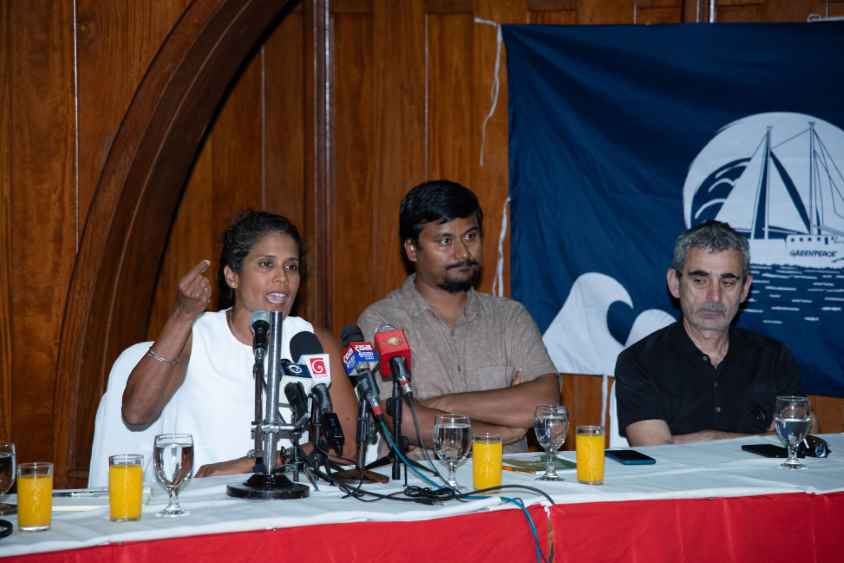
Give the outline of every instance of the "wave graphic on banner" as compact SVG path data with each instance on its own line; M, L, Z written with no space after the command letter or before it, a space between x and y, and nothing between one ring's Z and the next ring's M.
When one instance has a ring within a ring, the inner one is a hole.
M594 272L580 275L574 283L565 303L544 334L543 341L555 366L566 366L565 370L574 373L599 374L613 374L616 356L626 347L655 331L674 322L674 318L664 311L657 309L645 310L637 315L626 338L621 343L611 332L608 320L611 307L622 304L632 311L633 303L628 291L615 279L604 274Z

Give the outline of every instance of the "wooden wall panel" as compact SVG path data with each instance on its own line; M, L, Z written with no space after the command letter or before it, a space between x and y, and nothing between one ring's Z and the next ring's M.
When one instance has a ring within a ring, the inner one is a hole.
M12 93L13 29L11 17L12 9L10 0L0 0L0 440L7 440L11 435L13 364L12 306L11 299L11 268L13 263L11 198L12 182Z
M660 24L679 23L683 21L683 4L682 0L639 0L634 3L634 23L639 24Z
M168 0L164 2L152 0L102 2L95 0L79 0L77 4L76 41L79 104L78 109L79 177L78 210L80 232L83 226L101 171L115 135L129 104L151 61L167 34L190 0Z
M391 212L379 203L374 186L374 174L377 156L374 151L376 110L372 95L375 83L373 39L374 22L371 12L335 13L333 19L334 41L334 106L333 115L334 129L335 225L336 233L334 244L335 277L332 281L332 291L335 296L333 328L338 337L343 326L356 322L362 307L380 297L371 281L382 272L370 251L377 242L372 224ZM390 248L397 252L398 244L393 244Z
M529 12L528 20L526 23L536 24L557 25L569 25L576 24L578 20L578 14L575 3L571 9L554 9L533 10ZM564 8L568 6L560 6Z
M374 133L374 190L376 209L371 226L374 240L375 296L381 296L400 285L404 278L399 251L398 230L398 215L399 203L410 187L427 179L428 159L426 143L429 139L425 118L427 107L425 76L425 24L424 3L419 0L399 4L385 0L375 0L374 5L374 27L373 32L374 72L378 79L374 87L376 114Z
M18 443L17 451L20 462L51 458L53 443L52 429L53 393L57 374L55 370L61 319L73 262L77 224L74 173L74 132L72 91L69 86L72 79L70 4L66 2L12 2L12 21L15 27L12 68L14 96L12 102L14 157L11 201L13 266L10 278L14 346L12 396L13 400L12 433Z
M763 17L765 21L780 22L806 22L808 17L811 13L823 15L826 13L826 7L828 3L826 0L768 0L764 5Z
M445 178L471 186L471 173L479 158L479 136L474 128L473 111L476 103L488 102L488 95L476 97L477 85L472 81L474 64L474 32L476 27L471 14L428 14L427 19L427 59L426 88L428 99L426 115L427 119L427 164L426 177L432 179Z
M577 13L578 13L577 24L632 24L634 12L632 3L628 0L579 0Z

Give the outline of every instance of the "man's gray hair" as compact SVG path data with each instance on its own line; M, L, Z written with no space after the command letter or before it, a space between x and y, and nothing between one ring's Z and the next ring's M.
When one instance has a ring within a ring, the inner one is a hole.
M744 270L742 277L746 276L750 270L750 250L747 238L739 234L728 224L719 221L711 220L681 233L677 238L674 245L672 268L678 272L682 272L690 248L701 248L711 252L719 252L727 250L737 250L742 254Z

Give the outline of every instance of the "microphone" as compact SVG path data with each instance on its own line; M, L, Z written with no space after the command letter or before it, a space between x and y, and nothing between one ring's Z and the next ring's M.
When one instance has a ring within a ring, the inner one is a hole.
M298 426L302 420L307 418L309 413L307 395L305 391L304 386L301 381L287 383L284 389L284 392L293 413L294 424Z
M321 423L321 432L327 443L329 449L333 449L339 456L342 452L345 438L341 424L337 415L333 411L333 407L329 391L331 380L330 357L324 352L321 344L314 333L303 331L292 337L290 344L291 355L300 366L308 370L312 381L310 394L313 398L314 418L314 423Z
M268 334L270 327L270 314L264 310L257 310L252 313L251 318L251 327L253 334L253 352L257 361L262 361L267 351L268 343Z
M363 334L357 325L348 325L343 330L341 334L342 343L345 350L343 356L344 369L348 375L354 379L358 378L363 373L370 372L376 368L378 364L378 356L371 344L365 341Z
M291 356L297 364L307 367L312 383L308 391L317 398L322 412L334 411L328 390L331 383L330 356L324 352L321 344L314 333L303 331L294 336L291 340L290 345Z
M382 377L386 380L394 379L399 383L401 395L411 398L413 392L410 382L411 351L404 331L386 324L379 327L375 335L375 344L380 360L380 369Z
M384 413L380 406L377 384L373 380L371 373L367 373L359 376L355 387L361 399L366 401L376 419L382 419Z
M369 405L374 415L379 419L383 417L383 411L380 406L377 385L372 377L372 369L377 366L378 358L376 353L371 344L365 342L361 329L356 325L347 325L340 334L345 350L343 357L344 368L348 376L354 380L359 397Z

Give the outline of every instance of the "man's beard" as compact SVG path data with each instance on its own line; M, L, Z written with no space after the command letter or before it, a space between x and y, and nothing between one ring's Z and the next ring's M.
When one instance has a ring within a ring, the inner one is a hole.
M438 285L438 287L450 293L456 293L467 292L474 287L479 285L481 277L481 271L480 264L476 261L470 260L449 266L446 270L446 274L443 279ZM452 280L448 279L448 270L460 268L473 267L472 275L469 278L461 280Z

